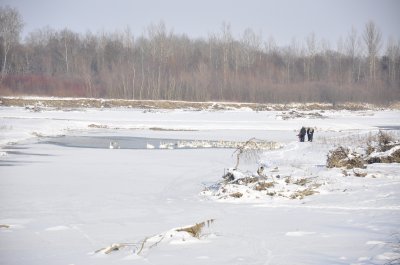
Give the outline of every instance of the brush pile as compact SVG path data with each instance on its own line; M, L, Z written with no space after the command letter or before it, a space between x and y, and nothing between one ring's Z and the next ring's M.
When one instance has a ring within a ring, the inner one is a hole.
M351 149L351 148L340 146L328 153L327 162L326 166L329 168L344 168L348 169L361 168L365 168L367 164L380 163L400 163L400 141L393 139L395 138L388 133L381 131L376 136L370 136L366 144L360 149L359 147L357 151Z

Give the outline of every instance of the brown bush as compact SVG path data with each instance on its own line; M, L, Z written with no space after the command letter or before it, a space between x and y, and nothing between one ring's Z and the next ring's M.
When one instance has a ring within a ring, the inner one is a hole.
M214 221L214 219L210 219L208 220L200 223L196 223L195 225L188 227L178 229L175 231L181 232L183 231L188 233L192 236L196 238L200 238L203 228L204 228L206 224L208 228Z
M318 193L320 192L313 190L311 187L303 190L301 190L297 191L289 197L292 199L302 199L307 196L310 196L316 193Z
M394 146L389 143L391 143L395 140L394 139L389 133L385 132L384 132L380 130L378 134L378 140L379 150L380 152L384 152L391 149Z
M244 195L240 192L236 192L229 195L232 197L236 198L240 198Z
M359 156L355 153L352 154L352 157L350 157L350 150L347 148L340 146L334 150L333 150L328 153L327 163L327 167L330 168L335 168L333 167L339 168L344 167L348 169L357 168L364 168L364 162L363 158Z
M378 156L373 157L369 157L366 161L368 164L379 163L400 163L400 149L398 149L391 154L387 156L383 156L377 157Z
M273 187L274 187L274 183L272 182L258 182L255 187L254 189L258 191L268 190L266 189Z

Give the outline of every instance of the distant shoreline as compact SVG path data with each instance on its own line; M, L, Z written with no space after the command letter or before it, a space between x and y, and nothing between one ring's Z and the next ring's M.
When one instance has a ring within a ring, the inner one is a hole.
M29 96L17 97L7 96L5 97L0 97L0 106L13 107L42 108L57 108L61 109L76 108L117 108L154 109L179 109L199 111L202 110L230 110L249 109L255 111L286 111L295 109L304 111L319 110L360 110L393 109L400 109L400 101L385 105L380 105L365 103L357 103L351 102L334 104L330 103L298 103L276 104L249 103L229 102L200 102L180 101L158 100L137 100L115 99L82 98L42 97L35 97Z

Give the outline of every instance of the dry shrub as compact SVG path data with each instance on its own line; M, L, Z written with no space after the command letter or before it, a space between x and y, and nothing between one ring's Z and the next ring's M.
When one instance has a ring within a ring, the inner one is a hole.
M258 182L255 187L254 189L258 191L268 190L266 189L273 187L274 187L274 183L272 182Z
M400 149L399 149L394 152L388 157L387 156L388 161L387 162L385 161L384 163L400 163Z
M341 167L343 167L343 161L348 158L349 149L341 146L340 146L334 150L328 152L327 166L328 168Z
M301 186L305 186L306 184L310 182L310 180L305 178L300 179L296 180L293 184Z
M180 228L175 231L180 232L185 232L189 233L192 237L200 238L203 229L207 224L207 227L211 227L210 226L214 221L214 219L209 219L209 220L193 225L188 227Z
M380 130L378 134L378 140L379 150L380 152L384 152L391 149L391 147L393 147L394 146L389 143L392 143L394 140L394 138L388 133Z
M399 149L395 151L390 155L388 156L374 157L370 157L365 161L369 164L378 163L400 163L400 149Z
M347 148L340 146L339 147L333 150L328 153L327 166L329 168L335 168L333 167L339 168L344 167L348 169L357 168L364 168L364 160L356 154L354 152L350 158L350 150Z
M120 244L112 244L112 245L108 247L103 250L105 254L109 254L114 251L117 251L124 247L124 245Z
M378 133L373 135L371 134L367 137L366 141L367 149L366 151L367 155L368 155L374 152L384 152L391 149L392 148L397 145L398 145L398 141L395 140L398 139L398 135L397 135L393 132L388 132L380 130L379 131Z
M181 232L183 231L188 233L192 236L196 238L200 238L202 231L203 228L207 225L208 228L215 220L214 219L210 219L200 223L196 223L195 225L189 227L181 228L176 230L177 232Z
M244 195L240 192L236 192L229 195L232 197L236 198L240 198Z
M357 168L365 168L364 164L364 160L360 157L355 157L353 158L348 160L346 164L346 168L348 169Z
M318 193L320 192L313 190L311 187L303 190L301 190L297 191L290 196L291 199L302 199L307 196L310 196L316 193Z
M184 232L183 231L188 233L194 237L199 238L202 230L205 225L205 224L203 221L202 223L196 224L190 227L178 229L176 231L180 232Z
M91 128L107 129L109 127L107 125L103 125L93 124L89 124L88 127Z
M362 171L354 169L353 170L354 176L359 177L365 177L367 176L367 172Z
M367 155L370 157L367 157L366 161L368 164L377 163L400 163L400 150L393 151L390 155L384 156L369 156L375 152L379 153L389 151L395 147L400 145L399 141L395 139L397 138L393 134L386 132L380 130L378 134L374 137L370 137L367 143Z
M284 120L294 119L301 118L308 118L315 119L328 118L319 112L313 112L309 113L294 111L296 110L292 110L288 112L284 112L280 115L276 115L279 116Z
M400 149L397 149L400 144L399 140L395 140L398 138L392 133L385 132L380 130L379 133L375 135L369 135L364 143L363 149L365 150L366 155L353 152L351 153L349 148L347 148L340 146L333 150L328 153L327 164L328 169L333 167L350 169L359 168L365 168L364 164L366 163L370 164L377 163L400 163ZM363 174L354 174L357 176L364 177ZM393 151L385 154L384 152L391 151L389 150Z
M233 182L232 183L234 184L245 185L258 182L259 180L259 178L257 177L243 177L245 178L240 178L236 180Z
M371 142L367 142L367 146L366 153L368 155L372 154L375 150L376 149L372 146Z

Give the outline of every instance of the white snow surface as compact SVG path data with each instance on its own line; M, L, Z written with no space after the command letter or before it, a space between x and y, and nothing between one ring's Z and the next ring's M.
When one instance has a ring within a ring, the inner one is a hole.
M339 144L356 148L357 141L382 128L389 128L398 135L400 128L400 111L392 110L356 111L323 111L324 119L301 118L282 120L280 111L257 111L246 110L212 111L163 110L150 112L138 109L84 109L72 111L48 110L33 112L19 107L0 107L0 264L63 264L271 264L386 264L399 259L400 215L400 164L369 164L365 170L366 177L345 176L341 169L329 169L325 168L327 152ZM318 189L318 193L300 200L281 197L259 196L250 193L243 197L220 200L204 195L203 191L206 186L220 181L225 170L234 166L236 162L232 149L135 149L81 148L39 143L43 136L55 136L60 135L111 136L147 137L164 139L245 141L253 137L282 144L283 148L262 153L257 161L240 161L239 170L255 172L260 164L267 165L267 174L313 179L323 184ZM198 239L176 229L210 220L215 220ZM301 126L315 127L314 142L298 143L296 136ZM101 251L119 246L125 246L106 254ZM144 250L138 253L141 243L146 239Z

